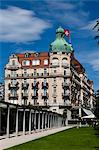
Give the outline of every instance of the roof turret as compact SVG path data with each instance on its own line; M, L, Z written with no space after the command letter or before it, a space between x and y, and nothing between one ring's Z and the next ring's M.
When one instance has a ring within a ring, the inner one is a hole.
M56 29L56 37L55 41L50 44L50 52L64 52L71 53L73 50L72 46L67 42L66 41L64 38L64 29L62 27L58 27L60 28Z

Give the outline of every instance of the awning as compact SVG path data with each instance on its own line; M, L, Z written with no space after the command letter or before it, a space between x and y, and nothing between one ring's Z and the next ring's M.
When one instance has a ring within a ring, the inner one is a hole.
M92 119L90 118L95 118L95 116L91 111L84 108L83 109L84 113L85 111L86 116L83 116L82 119L87 118L85 119L89 118Z

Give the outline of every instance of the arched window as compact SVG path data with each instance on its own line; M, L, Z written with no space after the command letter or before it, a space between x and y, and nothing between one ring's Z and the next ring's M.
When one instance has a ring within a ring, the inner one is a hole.
M48 59L45 59L44 61L44 65L48 65Z
M62 64L65 65L67 64L67 58L63 58L62 60Z
M23 60L22 65L25 66L29 66L30 65L30 61L28 60Z
M52 65L58 65L59 63L59 62L58 58L53 58L52 61Z
M40 65L40 60L33 60L32 63L33 66L38 65Z

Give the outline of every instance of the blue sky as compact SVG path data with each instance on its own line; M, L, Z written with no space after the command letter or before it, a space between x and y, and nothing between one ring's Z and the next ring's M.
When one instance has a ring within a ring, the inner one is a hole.
M72 44L75 51L75 55L78 60L83 64L85 68L89 78L94 81L94 85L95 89L99 89L99 45L98 47L95 40L94 39L95 34L96 36L96 31L91 30L95 24L96 21L99 16L99 4L98 0L71 0L73 1L67 0L41 0L1 0L0 11L0 74L1 72L0 78L0 82L3 82L4 76L4 67L7 62L8 62L8 58L11 54L12 53L18 53L28 51L48 51L50 43L55 39L55 31L57 27L62 26L62 27L70 30L71 32Z

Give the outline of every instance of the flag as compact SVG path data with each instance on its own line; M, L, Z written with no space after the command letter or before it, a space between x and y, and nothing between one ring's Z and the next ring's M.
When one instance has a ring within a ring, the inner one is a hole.
M68 37L70 37L70 31L68 29L64 29L64 34Z

